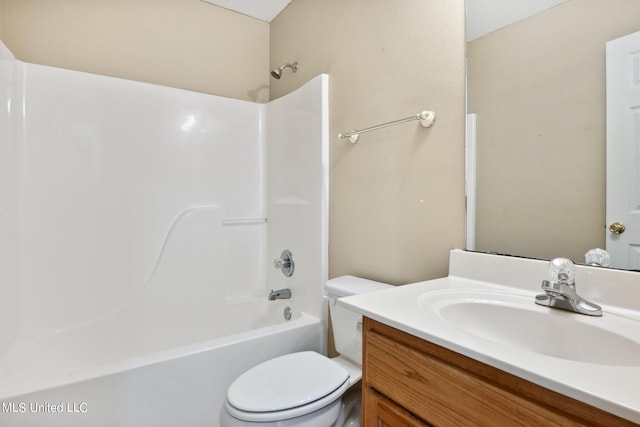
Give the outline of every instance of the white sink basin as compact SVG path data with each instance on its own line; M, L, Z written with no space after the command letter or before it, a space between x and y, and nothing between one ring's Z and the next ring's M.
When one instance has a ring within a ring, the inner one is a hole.
M435 322L443 328L452 328L471 336L520 350L550 357L586 363L621 367L640 366L640 322L605 312L602 317L593 317L536 305L533 296L507 292L457 289L448 289L424 293L418 299L418 305L426 314L429 322Z

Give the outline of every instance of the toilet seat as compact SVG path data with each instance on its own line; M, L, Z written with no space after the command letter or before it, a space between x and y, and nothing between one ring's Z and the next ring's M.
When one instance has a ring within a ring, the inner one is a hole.
M225 407L229 414L241 420L262 422L288 419L305 415L325 407L341 397L350 384L349 372L342 366L321 354L311 351L288 354L269 360L250 369L236 379L228 389Z

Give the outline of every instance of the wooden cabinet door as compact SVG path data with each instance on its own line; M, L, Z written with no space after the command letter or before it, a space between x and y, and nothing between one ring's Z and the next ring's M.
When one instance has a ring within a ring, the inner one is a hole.
M422 421L405 410L390 400L379 394L373 390L364 388L363 391L363 406L364 410L363 417L363 427L424 427L430 425Z

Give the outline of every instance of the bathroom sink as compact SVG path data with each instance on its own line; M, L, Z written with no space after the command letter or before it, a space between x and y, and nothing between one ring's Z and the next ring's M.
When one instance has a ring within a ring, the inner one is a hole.
M592 364L625 367L640 366L640 322L628 318L605 312L602 317L593 317L536 305L532 295L488 290L447 289L424 293L418 299L418 306L429 316L426 320L450 332L477 338L538 355Z

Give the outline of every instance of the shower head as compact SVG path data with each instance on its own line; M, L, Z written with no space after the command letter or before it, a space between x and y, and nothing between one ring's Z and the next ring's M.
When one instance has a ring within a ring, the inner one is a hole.
M297 70L298 68L298 64L299 63L295 62L293 64L289 64L289 63L285 64L278 68L272 70L270 75L276 79L280 79L282 74L283 70L288 67L293 69L294 74Z

